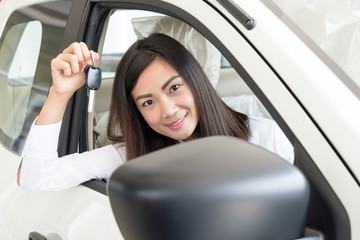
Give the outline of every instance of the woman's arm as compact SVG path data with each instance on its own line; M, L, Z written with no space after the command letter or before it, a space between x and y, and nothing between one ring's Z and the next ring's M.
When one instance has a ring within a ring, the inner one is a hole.
M36 122L36 125L44 125L59 122L62 118L66 107L69 100L75 91L79 89L85 82L82 78L81 73L82 69L88 64L92 64L92 58L93 56L96 63L99 57L98 54L88 49L85 43L73 43L54 59L51 62L51 68L53 81L53 85L50 89L49 95L40 113Z
M86 44L82 42L80 43L73 43L54 59L51 62L51 68L53 83L50 89L48 97L34 125L45 125L57 123L62 119L68 102L74 92L80 88L85 82L82 78L81 74L82 68L88 64L92 64L92 56L95 62L97 62L99 58L98 54L89 50ZM20 186L20 178L22 166L22 162L21 160L17 175L17 182Z

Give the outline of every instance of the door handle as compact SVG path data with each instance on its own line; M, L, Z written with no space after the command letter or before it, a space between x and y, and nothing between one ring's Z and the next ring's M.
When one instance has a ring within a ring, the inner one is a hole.
M41 234L36 232L31 232L29 235L28 240L47 240L47 238Z

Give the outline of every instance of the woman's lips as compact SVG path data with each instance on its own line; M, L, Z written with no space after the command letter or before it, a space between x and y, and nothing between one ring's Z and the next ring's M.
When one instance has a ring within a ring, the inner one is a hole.
M186 119L187 113L186 115L174 122L168 125L170 129L175 130L179 129L180 128L184 125Z

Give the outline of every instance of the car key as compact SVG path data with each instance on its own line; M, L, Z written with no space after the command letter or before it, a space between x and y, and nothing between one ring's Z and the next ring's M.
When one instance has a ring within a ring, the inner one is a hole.
M95 91L99 89L101 84L102 76L101 70L99 67L95 67L93 56L91 54L93 65L88 65L84 67L83 71L86 77L85 76L86 85L89 90L89 97L88 108L88 112L92 112L93 110L94 99Z

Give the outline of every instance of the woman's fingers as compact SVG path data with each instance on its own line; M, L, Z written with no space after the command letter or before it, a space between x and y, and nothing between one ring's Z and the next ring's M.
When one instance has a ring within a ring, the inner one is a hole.
M63 53L66 54L71 54L77 56L79 63L80 63L84 61L84 58L81 43L75 42L74 42L65 49L64 49Z
M86 44L82 42L78 43L79 42L74 42L60 54L52 61L52 65L55 69L53 70L63 71L64 76L71 76L71 74L75 74L80 72L82 68L86 65L95 65L99 59L99 55L95 52L91 50L89 50Z
M92 50L90 50L91 53L94 59L94 65L98 65L97 64L99 60L99 54L95 52Z
M80 42L79 44L82 50L83 56L85 61L87 65L96 65L99 59L99 57L98 53L94 52L93 50L89 50L87 46L84 42Z
M63 75L66 76L71 76L72 72L71 67L69 62L63 61L58 55L58 57L52 60L51 63L51 67L54 73L55 72L63 72Z
M77 55L79 63L81 63L85 62L84 65L93 65L93 59L92 59L93 57L95 62L98 58L98 54L97 54L93 51L88 49L88 46L83 42L77 43L79 42L74 42L67 48L62 52L64 53Z
M59 54L57 58L54 59L53 65L56 69L57 70L62 70L64 74L64 76L70 76L71 74L75 74L81 71L79 64L79 60L77 56L73 54L67 54L61 53L63 54Z
M85 82L81 74L82 69L87 65L91 65L95 64L99 59L99 55L93 51L90 51L85 43L81 42L79 43L75 42L68 46L64 51L51 61L51 65L53 81L53 86L56 92L63 94L71 94L81 87Z
M82 53L83 59L86 65L92 65L91 54L87 46L84 42L80 42L79 45L80 48Z

